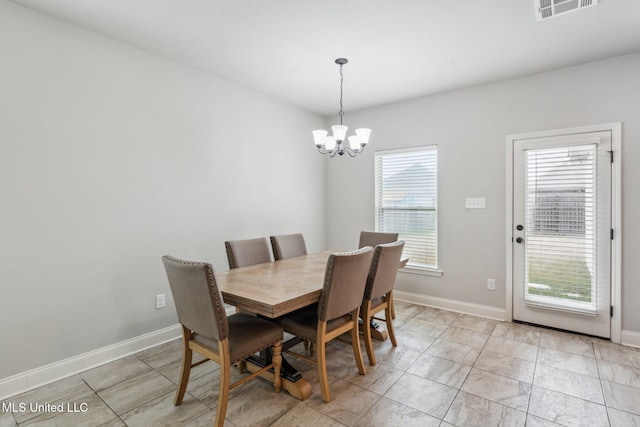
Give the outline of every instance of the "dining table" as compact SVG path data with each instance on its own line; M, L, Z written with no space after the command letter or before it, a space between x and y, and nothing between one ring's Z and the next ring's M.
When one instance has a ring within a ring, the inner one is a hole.
M269 318L276 318L319 301L322 290L327 261L332 251L322 252L232 269L224 272L217 273L218 286L222 294L225 304L233 305L242 311L254 313ZM283 364L281 373L282 387L299 400L306 400L311 394L311 387L308 381L283 358ZM247 360L246 368L254 373L267 360L260 360L271 355L267 352L262 352L260 357L254 357ZM268 371L263 374L268 380L272 380L273 373ZM288 342L284 348L292 345Z
M318 302L323 288L326 266L329 255L337 251L328 250L321 252L237 268L217 273L217 282L225 303L236 307L241 311L254 313L267 318L276 318L299 309ZM308 381L293 367L284 358L281 372L282 386L293 396L301 400L307 399L311 394L311 387ZM247 360L246 367L251 373L256 371L265 363L269 363L270 352L261 352L261 356L255 356ZM284 350L302 341L294 338L283 345ZM273 373L268 371L262 375L268 380L273 381ZM376 331L378 335L382 332L379 327ZM378 339L386 337L384 332Z

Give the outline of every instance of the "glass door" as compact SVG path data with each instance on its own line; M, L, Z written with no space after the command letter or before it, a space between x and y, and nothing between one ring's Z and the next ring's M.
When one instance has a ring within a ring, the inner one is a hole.
M513 249L513 319L604 337L610 337L610 295L611 291L610 270L611 218L611 164L610 159L611 141L610 132L593 132L576 135L518 140L514 143Z

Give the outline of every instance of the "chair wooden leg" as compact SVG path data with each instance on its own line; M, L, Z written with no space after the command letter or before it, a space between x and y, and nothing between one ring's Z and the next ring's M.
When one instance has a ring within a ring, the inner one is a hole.
M272 351L272 358L274 365L274 388L276 393L279 393L281 390L281 385L282 385L280 372L282 363L282 354L281 356L282 348L282 341L279 341L273 344Z
M369 308L370 310L370 301L365 301L362 308L363 314L363 331L365 346L369 362L371 366L376 365L376 361L375 356L373 351L373 347L371 333L371 326Z
M191 367L192 363L192 351L189 347L189 342L191 338L191 331L183 326L182 325L183 333L183 354L182 367L179 385L175 396L174 403L177 406L181 404L186 390L190 374Z
M391 319L395 319L396 317L394 303L393 295L393 291L390 291L388 295L388 303L390 307L390 317Z
M216 410L216 416L214 422L214 426L219 427L223 427L225 420L230 389L230 373L231 367L229 357L229 344L227 339L218 342L218 348L220 356L220 379L218 403Z
M316 344L317 343L311 342L309 344L309 350L308 348L309 355L310 357L314 357L315 354Z
M351 336L352 341L352 345L356 362L360 375L365 375L366 371L363 360L361 350L359 336L359 326L358 322L359 314L359 307L352 312L353 326ZM363 323L369 323L368 317Z
M329 390L326 362L326 345L325 341L326 329L326 322L322 321L318 321L318 326L316 346L317 367L319 380L320 382L322 398L324 402L330 402L331 398Z
M391 342L394 347L396 347L397 343L394 331L392 320L393 317L391 312L391 308L388 304L385 310L385 315L387 330Z
M314 342L308 340L304 340L304 348L307 353L308 351L308 353L310 357L314 357L315 351L315 343L312 343Z

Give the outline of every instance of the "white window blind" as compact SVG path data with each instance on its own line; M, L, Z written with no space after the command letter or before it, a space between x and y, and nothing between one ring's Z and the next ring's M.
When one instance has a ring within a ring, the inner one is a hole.
M423 268L436 269L438 264L437 251L438 236L437 229L437 146L430 146L417 149L382 151L375 153L375 222L376 232L398 232L400 239L406 241L403 256L409 259L409 266Z
M596 247L596 144L556 148L534 149L526 151L525 195L526 199L525 230L526 257L525 280L525 300L534 303L549 303L562 306L595 310Z

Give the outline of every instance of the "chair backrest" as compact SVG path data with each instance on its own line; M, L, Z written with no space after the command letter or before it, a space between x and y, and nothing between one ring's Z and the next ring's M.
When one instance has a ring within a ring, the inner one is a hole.
M271 251L267 239L264 237L261 238L231 241L226 241L225 245L230 269L268 262L272 262Z
M217 286L215 272L211 264L206 263L185 261L166 255L162 259L170 285L180 323L190 330L196 333L212 339L223 340L228 336L228 323L222 296Z
M282 235L274 236L270 236L271 243L275 260L280 260L307 254L307 251L303 235L300 232L295 234Z
M370 300L385 295L392 290L395 284L396 277L405 242L403 241L397 241L392 243L382 244L375 247L372 258L366 286L364 293L364 300Z
M322 321L327 321L344 315L352 311L361 305L373 251L371 247L366 247L355 251L342 253L331 254L327 262L324 284L318 307L318 318Z
M362 247L369 246L374 247L380 244L389 243L394 242L398 240L398 233L390 233L378 232L362 231L360 235L359 248L364 248Z

